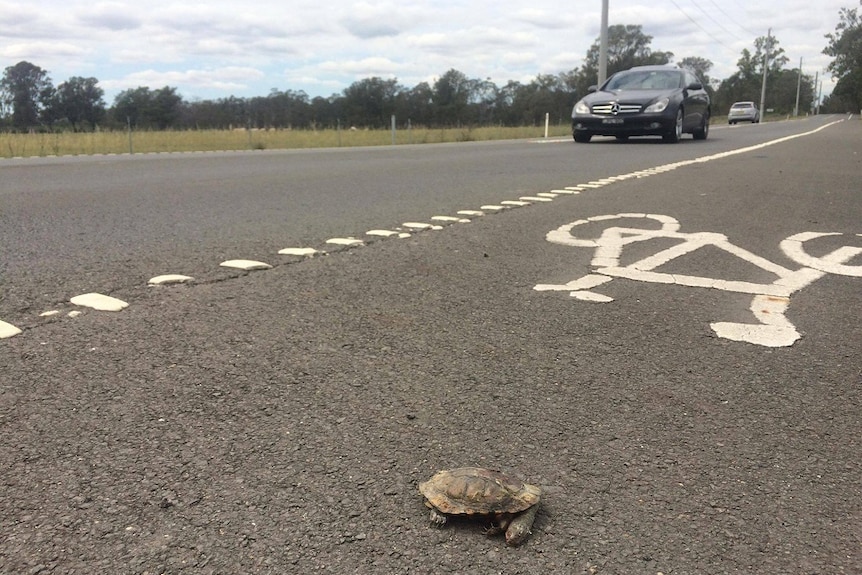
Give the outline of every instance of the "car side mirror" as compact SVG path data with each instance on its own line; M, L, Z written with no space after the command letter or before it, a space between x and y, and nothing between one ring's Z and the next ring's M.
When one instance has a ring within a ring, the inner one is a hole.
M592 93L597 91L598 90L598 86L596 85L592 85L588 87L588 93Z
M701 90L703 89L703 85L701 83L697 82L693 82L687 86L686 89L689 90Z

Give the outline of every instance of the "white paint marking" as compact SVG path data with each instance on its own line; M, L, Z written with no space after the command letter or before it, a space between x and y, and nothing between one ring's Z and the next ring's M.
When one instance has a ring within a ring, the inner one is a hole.
M237 259L233 260L228 260L224 261L219 264L222 267L240 269L248 271L270 269L272 266L266 263L258 261L241 259Z
M100 311L109 311L116 312L128 307L128 303L113 297L97 293L87 293L71 298L70 302L75 305L91 308Z
M551 190L551 193L557 194L576 195L580 194L580 190L576 190L564 188L565 189L555 189Z
M364 243L362 240L351 237L347 237L345 238L334 238L328 239L325 243L329 244L346 246L350 246L361 245Z
M438 215L436 216L432 216L431 219L432 221L453 222L460 222L464 220L464 218L460 218L453 216Z
M74 318L79 316L82 315L82 312L77 310L72 310L74 311L70 311L67 315L67 317Z
M579 300L600 303L608 303L614 301L611 297L601 294L595 292L587 291L574 291L570 293L570 296Z
M461 210L455 213L466 216L483 216L484 212L476 210Z
M518 201L514 200L505 200L507 201L502 201L501 204L508 206L510 206L521 207L530 205L530 202L519 200Z
M22 330L15 326L11 324L6 322L0 321L0 339L10 338L23 332Z
M40 317L49 317L57 315L59 315L59 310L49 310L39 314Z
M151 278L148 282L149 285L163 285L181 283L186 283L194 280L194 278L185 275L177 274L166 274Z
M481 206L479 207L483 210L492 211L498 211L503 210L507 208L506 206L493 204L490 204ZM461 213L463 212L459 212L457 213Z
M533 288L538 291L570 291L571 296L584 301L607 302L613 299L588 290L614 278L624 278L638 281L707 288L754 295L750 308L759 325L734 322L714 322L709 325L719 337L771 347L791 346L800 336L785 314L792 294L828 273L862 277L862 266L845 265L848 261L862 254L862 247L843 246L822 257L811 257L803 248L803 242L827 236L841 235L815 232L805 232L794 235L781 242L781 248L788 257L803 267L795 271L732 244L724 234L710 232L680 233L678 221L667 215L634 213L622 213L589 217L559 227L545 235L548 241L568 246L593 248L594 252L591 262L595 272L563 284L538 284ZM772 283L758 283L654 271L658 267L706 246L720 249L777 277ZM661 222L661 230L610 226L605 228L597 239L576 238L573 229L584 224L639 218ZM623 248L630 244L658 238L678 240L677 244L624 266L619 263Z
M519 198L520 201L531 202L550 202L554 200L544 197L532 196L523 196Z
M310 257L315 255L320 252L313 248L306 247L304 248L286 248L279 250L278 254L285 255L292 255L297 256Z
M399 232L391 230L376 229L372 230L366 231L366 235L385 237L390 237L397 234L398 236Z
M553 199L558 197L562 193L548 192L540 192L536 194L539 197L545 198L549 198Z
M785 254L798 263L811 268L830 273L855 277L862 277L862 266L841 265L858 255L862 254L862 248L850 246L844 246L821 258L817 258L807 254L802 247L802 243L811 239L828 236L841 235L834 233L823 233L807 232L794 235L781 242L780 247Z
M430 223L414 222L406 222L401 225L407 229L420 230L427 230L433 227Z

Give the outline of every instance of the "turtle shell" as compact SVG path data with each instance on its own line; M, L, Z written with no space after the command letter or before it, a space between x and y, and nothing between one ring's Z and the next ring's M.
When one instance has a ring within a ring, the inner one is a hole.
M541 491L538 487L525 483L499 471L474 467L466 467L456 469L439 471L426 482L420 483L419 490L426 497L428 505L445 514L460 515L507 513L518 513L531 507L539 502Z

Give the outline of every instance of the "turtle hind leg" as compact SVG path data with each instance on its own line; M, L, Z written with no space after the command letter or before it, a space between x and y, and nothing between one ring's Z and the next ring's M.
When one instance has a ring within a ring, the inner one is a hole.
M531 533L531 528L537 513L539 505L536 504L514 517L509 524L506 530L506 541L508 545L515 546L520 545Z
M438 527L442 527L448 522L448 517L444 514L432 508L429 515L429 519L434 526Z

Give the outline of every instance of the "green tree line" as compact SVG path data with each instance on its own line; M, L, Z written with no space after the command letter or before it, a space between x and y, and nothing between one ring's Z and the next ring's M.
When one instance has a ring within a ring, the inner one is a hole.
M109 108L96 78L72 77L55 87L47 71L25 60L6 68L0 82L0 129L20 131L37 130L151 129L304 128L360 127L381 128L389 126L391 116L418 126L435 127L491 125L520 126L542 124L547 113L555 124L568 122L572 105L595 83L598 75L599 39L588 49L583 65L566 73L538 75L528 83L510 81L501 87L488 79L470 78L456 69L447 70L432 83L424 82L412 87L401 86L396 79L366 78L329 97L310 97L303 91L273 89L268 95L245 98L232 97L186 102L174 87L139 87L119 93ZM736 100L759 101L765 53L769 54L767 74L767 108L778 114L794 113L799 85L799 113L810 111L816 94L812 78L787 67L788 59L775 37L756 38L753 51L744 49L737 63L737 72L721 81L709 76L713 63L701 57L683 57L677 64L692 69L704 80L713 97L713 114L721 114ZM826 36L830 43L823 52L835 58L829 68L838 80L835 92L822 107L827 111L858 110L862 105L862 23L856 10L842 9L835 33ZM640 25L616 25L609 27L608 74L638 65L667 64L674 60L674 53L651 49L652 36L644 33Z

